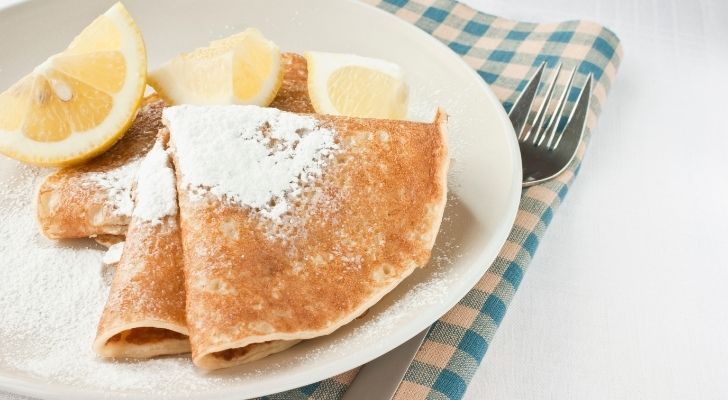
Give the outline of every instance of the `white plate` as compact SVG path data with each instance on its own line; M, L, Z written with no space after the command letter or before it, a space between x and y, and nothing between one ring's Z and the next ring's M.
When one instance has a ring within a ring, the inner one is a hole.
M367 362L396 347L438 319L472 288L495 258L513 224L520 196L520 158L513 130L500 104L481 78L454 53L421 30L381 10L353 1L317 0L302 2L295 0L220 0L203 2L170 0L158 1L128 0L124 1L144 34L151 68L176 54L253 25L288 51L318 50L354 53L391 60L403 66L411 88L411 117L423 120L430 119L439 104L451 115L449 142L453 159L449 178L451 195L431 263L411 276L363 317L329 336L307 341L289 350L248 365L206 375L196 371L184 357L172 357L139 364L111 363L95 359L89 347L98 314L79 315L72 323L83 328L84 336L63 338L69 347L49 348L31 362L22 358L38 350L21 346L41 346L48 341L58 343L66 331L43 319L33 320L36 335L32 339L13 337L12 326L0 329L0 389L45 398L97 398L104 392L136 398L172 398L193 396L206 399L239 398L269 394L316 382ZM49 55L62 49L83 27L110 5L111 1L85 0L81 1L27 2L0 11L0 89L7 87ZM44 303L76 297L83 302L83 289L71 285L62 293L53 293L54 284L39 296L37 290L21 291L0 281L0 296L16 296L0 314L25 312L30 316ZM14 162L3 158L0 162L0 203L18 204L18 210L5 205L4 213L32 213L32 209L7 188L23 170ZM60 255L57 263L43 268L48 280L63 279L73 266ZM3 251L33 253L37 245L50 252L63 248L35 234L25 248L7 249ZM0 253L4 268L28 268L11 264L23 259ZM98 264L82 266L101 280ZM0 227L0 238L22 228ZM100 309L104 298L92 298L100 304L81 309Z

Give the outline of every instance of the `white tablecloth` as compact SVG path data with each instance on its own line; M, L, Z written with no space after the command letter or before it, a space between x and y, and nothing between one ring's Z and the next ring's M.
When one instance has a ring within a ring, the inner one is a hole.
M466 399L728 399L728 136L728 0L517 0L466 0L470 5L489 13L522 20L545 21L585 18L605 24L621 37L625 51L624 60L577 179L553 221L484 360L466 394Z
M609 26L621 36L625 50L624 61L597 128L578 179L557 214L483 363L466 394L466 399L723 399L728 397L728 203L728 98L728 2L721 0L510 0L465 0L482 11L516 19L539 21L588 18ZM0 7L16 0L0 0Z

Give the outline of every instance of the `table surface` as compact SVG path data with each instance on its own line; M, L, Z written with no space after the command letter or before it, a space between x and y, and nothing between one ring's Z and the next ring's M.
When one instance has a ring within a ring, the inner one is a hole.
M549 0L465 0L481 11L520 20L549 21L587 18L607 25L622 38L625 58L591 142L579 176L552 223L482 364L466 393L465 399L722 399L728 397L728 291L724 287L728 279L728 179L722 174L728 170L728 136L725 119L728 102L721 96L728 91L728 2L721 0ZM1 7L17 0L0 0Z

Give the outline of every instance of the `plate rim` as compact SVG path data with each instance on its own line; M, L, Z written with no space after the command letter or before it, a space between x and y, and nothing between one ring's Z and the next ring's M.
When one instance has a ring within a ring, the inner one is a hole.
M246 392L239 387L231 387L195 395L196 398L211 399L241 398L241 396L262 396L287 391L332 377L367 363L394 349L434 323L457 304L463 297L450 296L445 302L438 304L444 311L431 321L419 320L412 324L408 328L394 332L395 340L391 340L371 351L356 352L339 359L337 363L329 363L322 366L307 369L305 373L298 373L293 375L274 390L259 390L254 393ZM510 180L511 186L508 195L508 211L501 224L494 230L493 237L470 264L483 271L474 282L460 282L460 287L468 286L463 292L463 296L467 294L477 282L485 274L505 243L516 219L520 201L522 168L520 151L516 140L515 133L504 109L500 106L496 112L499 116L499 122L504 128L512 162L513 175ZM46 383L37 378L21 376L9 376L0 369L0 389L22 395L54 399L64 399L70 396L82 399L95 399L112 395L122 395L126 398L141 399L155 399L160 397L150 394L131 394L115 391L104 391L96 389L83 389L75 386L55 383ZM501 105L500 100L495 95L488 84L457 54L429 33L395 15L370 4L355 0L343 0L351 6L361 7L377 14L382 18L387 18L400 27L409 31L440 51L448 54L479 82L479 87L494 104ZM0 15L11 10L41 3L36 0L23 0L0 7ZM172 394L162 396L166 399L187 399L189 395Z

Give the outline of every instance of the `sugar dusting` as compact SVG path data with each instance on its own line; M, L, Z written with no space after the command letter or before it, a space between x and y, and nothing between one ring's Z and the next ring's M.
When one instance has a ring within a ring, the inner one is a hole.
M301 193L302 186L320 176L328 158L337 147L332 130L320 126L315 118L280 111L276 109L251 106L195 106L183 105L164 109L163 116L170 131L170 143L176 155L183 187L187 187L199 193L209 192L226 201L254 208L263 216L277 222L281 221L280 217L288 211L290 201Z
M413 317L415 310L434 305L440 303L447 295L447 281L444 275L433 275L433 279L419 283L414 286L401 297L382 311L368 319L360 326L354 329L344 340L356 338L356 340L364 341L368 341L373 337L381 338L385 335L389 334L400 325L400 323Z
M172 170L169 157L163 146L162 142L158 140L142 161L139 167L134 205L133 216L158 225L164 217L177 214L177 202L174 171Z
M240 378L206 377L195 368L187 356L183 356L133 362L102 360L96 356L91 347L99 317L108 295L108 285L101 262L103 252L89 241L68 241L54 242L42 237L37 226L32 194L45 175L45 171L10 161L0 160L4 169L0 189L0 254L4 255L0 276L0 371L7 370L37 378L46 382L104 390L132 391L150 394L183 394L195 390L209 390L235 382Z
M111 265L116 264L120 261L124 246L125 242L120 242L110 246L104 254L102 258L102 263L106 265Z
M137 174L140 160L133 160L110 170L98 173L88 174L88 182L93 183L106 190L107 197L109 202L114 205L114 210L117 215L124 216L131 216L133 209L133 203L131 190Z

